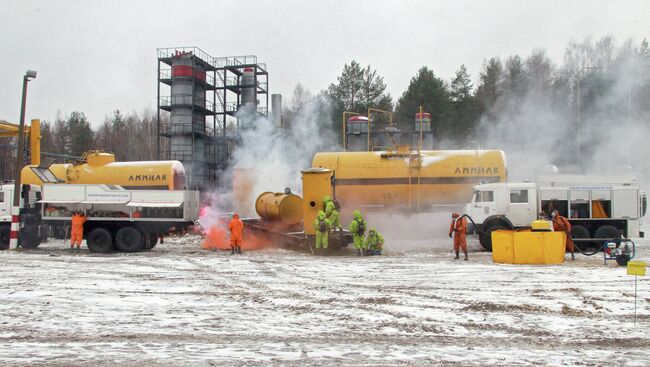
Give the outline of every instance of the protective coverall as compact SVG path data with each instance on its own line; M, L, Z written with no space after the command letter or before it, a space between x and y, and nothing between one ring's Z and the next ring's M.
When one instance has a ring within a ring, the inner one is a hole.
M370 255L381 255L383 249L384 239L376 230L377 229L373 228L369 231L365 244L367 248L367 253Z
M360 211L356 210L353 213L353 219L348 228L353 235L353 241L354 245L357 250L357 254L361 256L362 251L366 249L365 240L365 223L363 219Z
M231 254L237 253L242 254L241 247L243 239L243 230L244 224L239 218L238 214L234 213L232 218L228 226L230 233Z
M467 220L465 217L461 217L459 213L452 213L452 221L450 225L449 232L449 237L451 238L453 233L453 245L455 253L456 254L455 259L459 259L459 249L463 248L462 249L465 256L463 260L468 260L467 245L466 239L467 225Z
M570 223L566 218L562 216L555 210L552 214L553 220L552 218L553 228L554 231L561 231L566 233L565 251L569 251L571 254L572 260L575 260L574 245L573 241L571 237L571 233L572 227Z
M318 249L322 248L327 250L328 246L328 235L331 228L331 224L325 215L324 211L319 211L316 219L314 220L313 225L316 233L315 244L315 248Z
M326 217L329 221L333 230L338 229L336 228L341 228L340 219L340 215L336 208L334 203L330 196L327 195L323 197L324 211Z
M70 241L71 250L73 250L76 244L76 251L79 252L81 244L83 237L83 226L86 220L86 217L78 212L72 215L71 222L71 230Z

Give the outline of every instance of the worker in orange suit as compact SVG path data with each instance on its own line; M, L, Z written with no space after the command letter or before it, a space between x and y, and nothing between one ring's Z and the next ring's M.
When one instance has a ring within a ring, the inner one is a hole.
M239 218L238 214L234 213L230 222L228 226L230 232L231 254L236 254L234 253L242 254L241 247L243 239L243 230L244 224Z
M553 210L552 215L553 231L561 231L566 234L565 251L569 251L571 254L572 260L575 260L574 245L573 241L571 237L571 233L572 227L569 221L565 217L561 216L557 210Z
M452 213L452 221L449 230L449 236L451 239L453 234L453 242L454 250L456 254L455 259L459 259L459 250L461 247L465 255L464 260L468 261L467 244L466 240L467 224L467 220L465 217L461 217L459 213Z
M71 231L70 240L71 252L75 251L75 245L76 247L76 252L79 253L81 244L83 238L84 224L86 222L86 218L81 212L77 211L72 215L71 222Z

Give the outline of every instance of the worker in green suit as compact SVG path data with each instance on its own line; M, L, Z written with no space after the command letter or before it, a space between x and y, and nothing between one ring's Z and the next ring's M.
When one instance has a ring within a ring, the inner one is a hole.
M325 195L323 199L324 208L325 216L330 222L332 230L341 229L340 219L340 215L338 211L334 202L329 195Z
M353 219L348 228L353 236L353 241L354 245L357 250L357 255L359 256L363 254L366 247L365 244L365 228L366 226L360 211L356 209L353 213Z
M367 255L381 255L383 250L384 238L377 232L375 228L371 228L369 232L365 243L367 250Z
M322 246L323 250L328 248L328 234L331 228L331 224L327 219L323 211L319 211L317 217L314 221L313 226L315 230L316 234L316 238L315 247L318 251Z

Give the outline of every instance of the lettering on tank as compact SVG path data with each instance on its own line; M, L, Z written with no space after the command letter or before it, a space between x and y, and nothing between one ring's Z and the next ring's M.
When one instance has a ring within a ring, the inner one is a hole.
M499 168L497 167L457 167L455 170L454 174L475 175L491 174L498 175L499 173Z
M145 174L141 175L130 175L128 180L131 181L135 181L139 182L144 181L162 181L160 180L166 181L167 179L167 174Z

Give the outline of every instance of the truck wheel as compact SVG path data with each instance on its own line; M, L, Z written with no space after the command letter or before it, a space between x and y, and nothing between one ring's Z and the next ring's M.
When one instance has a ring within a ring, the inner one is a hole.
M37 248L40 244L40 236L38 232L38 228L32 228L26 229L21 230L20 237L20 247L27 249L32 249Z
M510 229L503 225L499 224L495 224L487 228L484 232L485 233L480 233L479 237L479 241L482 246L488 251L492 251L492 247L491 232L497 230L506 230Z
M61 225L57 225L52 227L52 233L54 238L57 239L65 239L66 237L66 235L65 226Z
M103 228L93 228L87 236L87 245L90 251L94 253L110 253L115 251L115 248L113 244L113 240L110 232Z
M571 231L571 237L574 239L582 239L591 238L591 236L587 228L581 225L573 225ZM581 249L589 247L594 247L596 243L592 242L584 242L580 241L574 243L581 248Z
M137 229L133 227L124 227L119 229L115 237L116 246L120 251L127 252L135 252L144 250L145 246L142 233Z
M611 225L603 225L596 230L594 234L595 239L596 238L620 238L621 236L621 232L615 227ZM601 242L597 243L596 247L604 245L602 244L604 243Z
M149 233L149 240L147 248L148 250L152 249L157 245L158 241L158 235L155 233Z
M4 225L0 226L0 250L5 250L9 248L10 236L10 226L8 225Z

